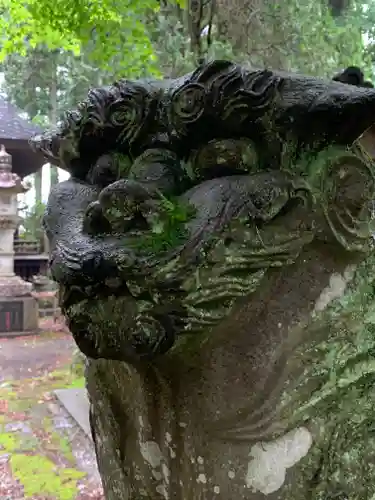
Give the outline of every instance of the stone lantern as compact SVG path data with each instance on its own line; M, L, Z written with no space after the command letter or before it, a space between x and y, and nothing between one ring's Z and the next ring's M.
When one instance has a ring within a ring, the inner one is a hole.
M32 284L24 281L14 273L14 233L19 223L17 195L26 191L30 188L24 184L19 176L12 172L12 156L7 153L4 146L1 146L0 155L0 336L33 333L38 329L38 314L36 301L31 295Z

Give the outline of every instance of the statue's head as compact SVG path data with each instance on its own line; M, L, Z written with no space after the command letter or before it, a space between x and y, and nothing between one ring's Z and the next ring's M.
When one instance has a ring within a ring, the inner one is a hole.
M371 158L361 144L369 135L375 120L375 90L281 72L246 70L230 62L214 61L179 79L166 81L120 81L109 87L91 90L86 100L74 111L67 113L57 130L33 139L33 148L43 152L48 160L69 171L73 177L52 190L44 221L51 248L51 272L61 287L62 305L77 343L87 356L134 361L153 358L192 336L212 334L217 324L230 315L237 301L251 296L272 268L290 265L306 246L318 241L339 251L366 252L370 243L370 210L375 188L375 171Z

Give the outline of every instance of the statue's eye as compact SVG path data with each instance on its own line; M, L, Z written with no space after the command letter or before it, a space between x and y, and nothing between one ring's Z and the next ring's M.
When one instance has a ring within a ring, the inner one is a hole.
M111 120L114 125L120 126L125 124L130 123L135 119L135 111L131 109L127 109L123 110L120 110L113 113L111 117Z

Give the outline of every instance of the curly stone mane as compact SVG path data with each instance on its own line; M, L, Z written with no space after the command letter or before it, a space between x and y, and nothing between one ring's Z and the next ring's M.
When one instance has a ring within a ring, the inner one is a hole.
M173 81L144 81L136 82L123 79L110 86L90 90L87 98L73 111L67 112L56 130L41 137L34 138L31 142L32 147L40 151L51 161L70 171L76 178L85 178L89 169L102 155L115 151L134 158L149 148L164 144L163 134L168 137L168 148L183 159L193 149L206 140L214 138L249 134L254 125L271 107L283 79L269 70L244 72L241 67L226 61L215 61L200 67L192 73Z

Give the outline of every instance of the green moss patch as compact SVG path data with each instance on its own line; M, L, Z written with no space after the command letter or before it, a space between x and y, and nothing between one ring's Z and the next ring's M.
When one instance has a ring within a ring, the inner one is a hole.
M18 449L20 445L16 435L12 433L4 433L0 434L0 447L4 452L9 453L13 452Z
M14 478L18 480L24 489L25 498L30 499L40 496L62 500L75 500L78 495L77 483L88 475L77 469L69 438L65 431L55 431L53 418L48 405L56 403L53 394L54 389L72 387L84 387L84 378L75 376L68 365L63 369L57 370L39 377L10 382L0 387L0 401L2 401L0 419L0 454L10 454L9 464ZM10 424L15 424L13 428Z
M84 377L80 377L75 379L66 387L69 388L84 388L85 386L85 381Z
M33 498L41 493L56 496L57 491L60 500L74 500L77 495L77 481L86 475L82 472L72 469L58 469L54 463L47 458L42 456L32 456L20 454L13 454L10 461L14 477L17 478L24 487L26 497Z
M178 199L168 199L160 194L159 206L153 217L149 221L151 228L151 232L136 237L135 241L126 243L146 252L157 253L164 252L177 247L182 244L188 235L186 228L186 223L194 217L196 211L193 206L181 203Z

